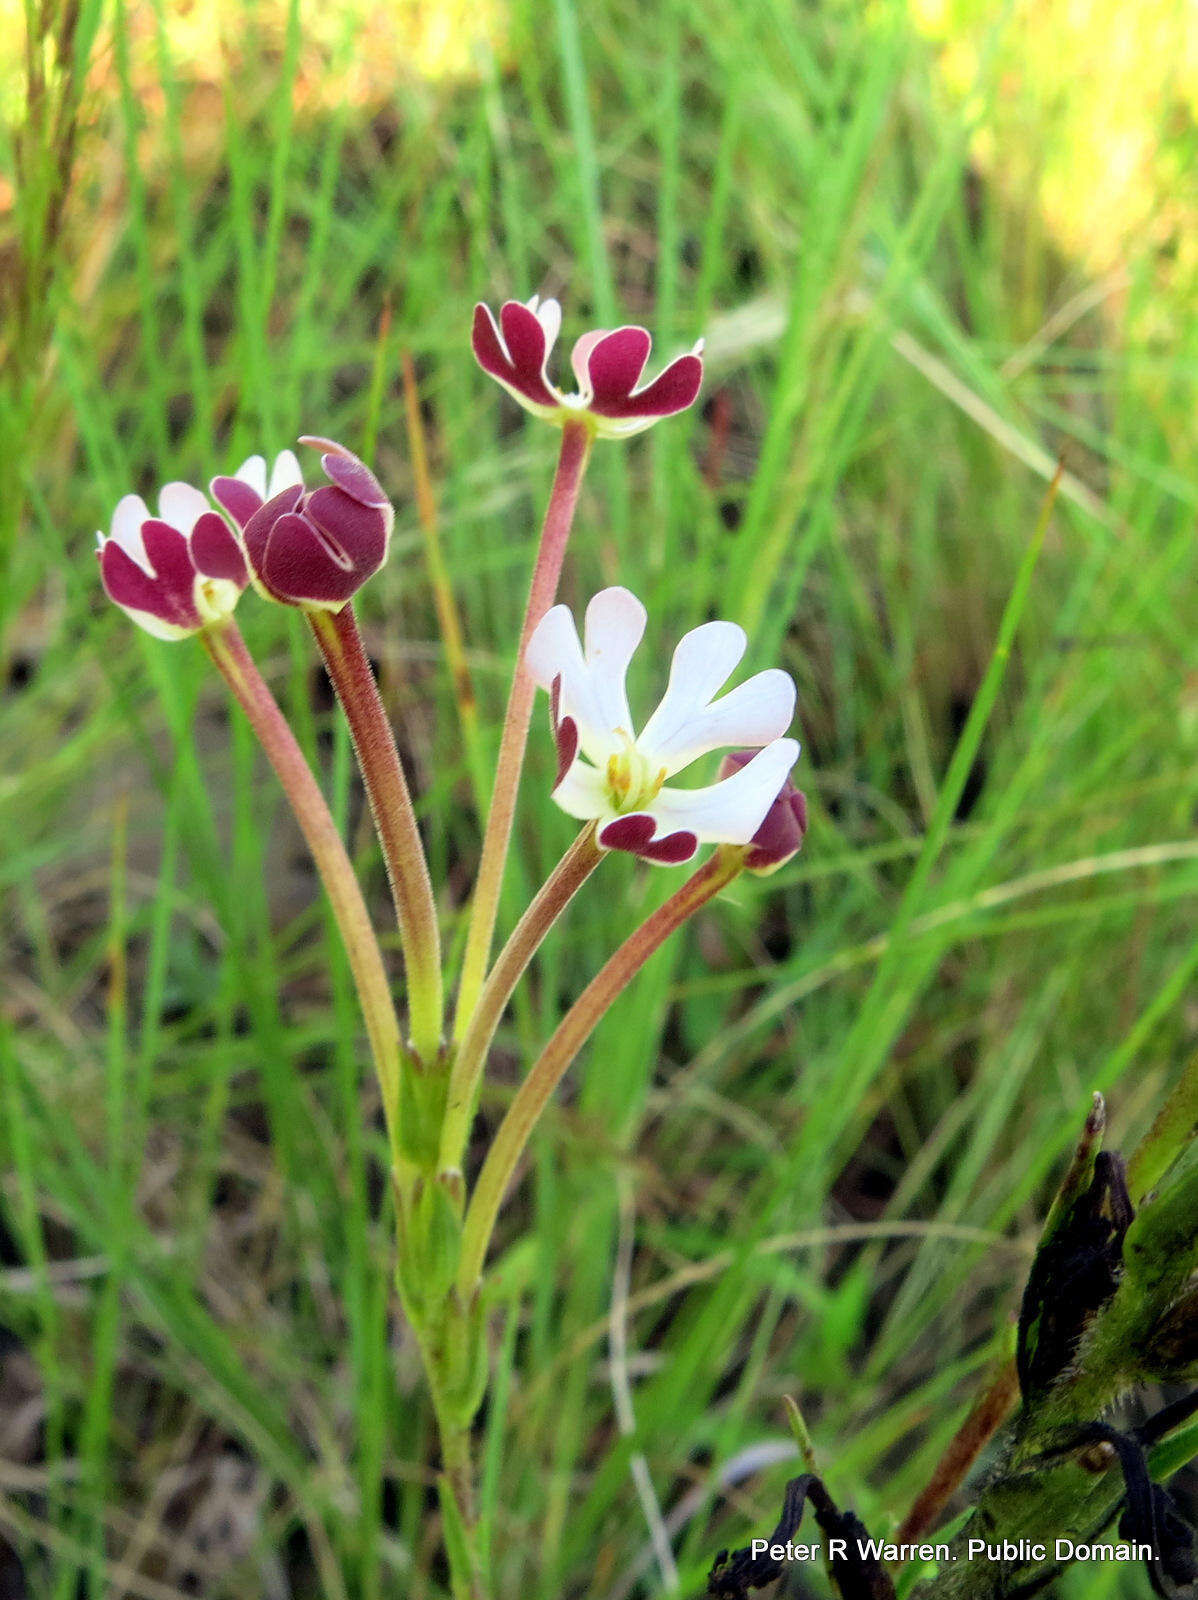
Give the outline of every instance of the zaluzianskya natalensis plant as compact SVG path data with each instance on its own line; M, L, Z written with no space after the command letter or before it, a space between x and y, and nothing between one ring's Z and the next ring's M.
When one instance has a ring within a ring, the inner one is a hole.
M574 348L578 394L565 396L551 386L544 367L561 318L554 301L476 314L475 349L481 364L535 413L561 428L562 442L521 632L471 914L452 1035L444 1038L438 916L411 798L353 611L353 596L386 560L395 514L375 474L340 444L314 436L326 482L309 487L292 452L283 451L269 471L262 455L210 484L215 506L196 488L168 484L156 519L135 496L122 501L99 554L107 592L144 627L166 638L198 634L249 718L295 810L331 900L357 985L382 1094L396 1194L400 1293L420 1344L442 1438L445 1539L458 1600L478 1600L484 1592L475 1528L469 1428L485 1387L488 1366L481 1278L499 1207L547 1099L607 1009L666 938L745 868L775 862L798 847L805 818L786 782L799 745L785 736L794 708L794 683L781 671L763 671L719 699L713 698L744 653L746 637L731 623L706 623L679 644L664 700L638 735L634 733L624 690L624 672L644 629L645 611L626 589L609 589L591 603L584 649L564 608L551 609L591 444L596 437L624 437L691 405L702 379L698 347L641 386L650 337L635 327L585 335ZM499 1128L469 1195L462 1170L471 1113L491 1039L516 982L565 905L610 849L630 850L660 864L691 861L705 842L718 848L604 963L541 1051ZM315 778L232 620L233 608L250 583L263 598L300 609L313 630L349 724L393 891L404 959L410 1035L403 1037L382 958L352 867ZM561 769L554 798L585 825L490 966L491 939L536 680L551 690ZM734 770L706 788L680 789L665 781L702 755L731 745L761 747L737 756ZM779 835L777 801L787 820Z

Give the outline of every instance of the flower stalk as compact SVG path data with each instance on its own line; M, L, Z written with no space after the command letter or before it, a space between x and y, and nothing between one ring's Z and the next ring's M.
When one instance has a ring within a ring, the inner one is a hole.
M327 804L288 723L252 659L237 627L231 623L202 630L199 637L251 724L287 796L326 889L346 949L362 1009L381 1092L391 1152L398 1163L398 1089L402 1047L399 1026L382 957L354 870Z
M474 1189L463 1228L457 1293L467 1302L476 1292L498 1211L532 1131L563 1076L608 1009L666 938L743 871L745 849L725 846L716 851L692 876L617 949L570 1008L522 1083L495 1136Z
M351 603L336 611L306 609L306 614L349 725L388 874L404 953L412 1046L419 1060L431 1066L440 1052L443 1011L441 953L436 907L412 800Z
M451 1073L440 1150L440 1164L442 1172L459 1169L488 1051L503 1013L519 981L538 948L575 893L597 867L604 853L596 843L593 824L583 829L530 904L491 969L463 1039L457 1049Z
M486 976L536 689L536 685L525 664L525 652L534 629L553 603L593 437L587 422L578 420L563 425L560 453L541 534L502 731L499 753L467 934L454 1027L454 1039L460 1042L468 1028Z

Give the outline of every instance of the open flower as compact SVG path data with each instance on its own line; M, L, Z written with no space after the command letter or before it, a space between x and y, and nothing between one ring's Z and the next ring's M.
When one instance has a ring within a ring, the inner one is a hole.
M725 621L708 622L686 634L675 649L666 694L639 735L634 735L625 686L628 665L644 633L646 613L639 600L623 587L599 592L587 606L583 645L567 606L554 606L536 626L524 660L534 680L549 692L559 765L553 798L570 816L598 821L597 840L602 847L627 850L661 865L688 861L702 842L748 845L764 821L800 751L794 739L781 737L791 721L796 693L790 676L776 668L760 672L718 700L713 698L744 655L747 640L742 628ZM666 785L666 780L709 751L744 744L762 747L737 772L709 786L688 791Z
M788 776L749 843L744 864L750 870L763 876L772 873L792 858L802 847L808 824L806 797ZM743 769L757 754L752 750L737 750L724 757L720 770L720 777L726 779Z
M176 640L228 619L249 580L245 559L233 533L200 490L181 481L165 484L159 495L159 516L153 517L141 497L134 494L123 496L113 514L109 535L97 532L98 552L102 579L107 595L146 631L161 639Z
M278 456L267 484L265 459L257 455L248 459L235 476L214 478L210 491L239 526L253 584L266 598L311 609L339 610L384 563L395 514L383 490L367 467L340 444L323 438L305 436L300 442L322 450L321 463L331 483L307 491L295 456L289 450Z
M652 346L649 332L638 326L623 326L613 331L597 330L585 334L575 343L570 360L579 391L565 396L550 381L545 367L561 325L561 307L555 299L541 301L535 296L525 304L509 300L501 306L498 321L483 303L475 307L472 340L474 353L482 368L502 385L528 411L561 425L572 420L584 420L599 437L623 437L642 431L661 418L687 409L696 398L702 378L701 343L669 364L652 382L638 388Z

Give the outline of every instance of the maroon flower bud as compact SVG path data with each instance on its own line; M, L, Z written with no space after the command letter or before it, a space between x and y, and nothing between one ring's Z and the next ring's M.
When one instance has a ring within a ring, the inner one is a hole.
M214 479L211 493L239 525L253 585L269 599L312 609L340 610L385 561L395 514L382 488L366 466L341 445L327 439L305 436L300 442L322 450L321 463L331 483L306 491L288 451L278 460L270 487L279 490L266 498L265 464L260 457L251 458L235 477Z
M806 797L788 777L747 848L745 864L748 869L767 876L787 862L801 849L808 825ZM721 765L720 778L727 778L748 764L757 753L753 750L739 750L726 755Z

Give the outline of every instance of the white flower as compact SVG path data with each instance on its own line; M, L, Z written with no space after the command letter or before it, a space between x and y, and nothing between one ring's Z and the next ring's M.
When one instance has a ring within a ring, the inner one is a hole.
M666 694L638 736L634 734L625 688L627 668L645 630L646 610L629 590L617 586L597 593L586 609L584 646L566 605L553 606L532 633L524 662L535 681L549 692L560 766L552 798L572 817L597 820L600 846L629 850L661 865L688 861L702 842L748 845L771 807L798 755L799 745L783 735L793 717L795 691L792 679L778 668L760 672L718 700L712 699L744 655L747 639L741 627L725 621L708 622L686 634L675 649ZM701 789L685 790L667 785L666 780L707 752L731 746L765 746L734 775Z

